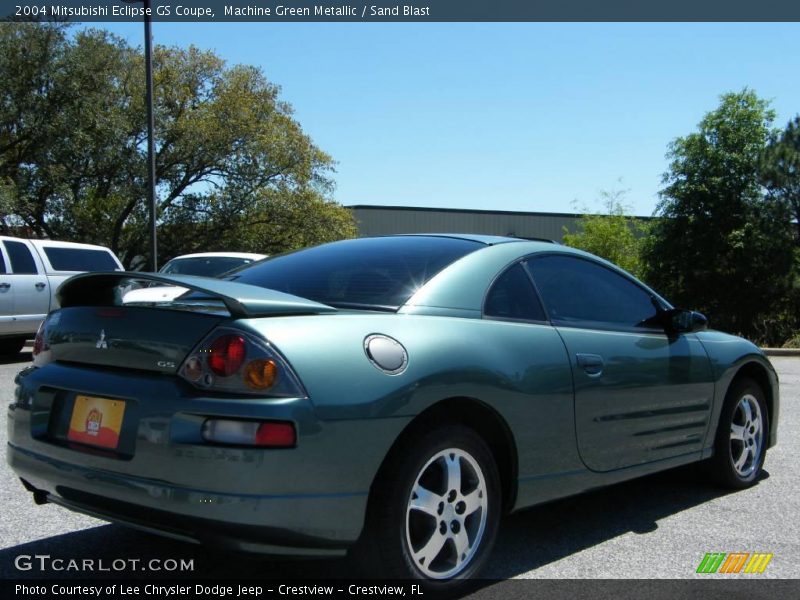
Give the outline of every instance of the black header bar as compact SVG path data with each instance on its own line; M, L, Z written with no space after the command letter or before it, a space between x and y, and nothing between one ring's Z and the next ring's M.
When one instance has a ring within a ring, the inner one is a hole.
M365 2L333 0L152 0L152 21L195 22L563 22L759 22L800 21L800 0L479 0L408 0L404 3L369 0ZM42 20L100 22L139 22L145 14L142 0L2 0L0 18L27 21Z

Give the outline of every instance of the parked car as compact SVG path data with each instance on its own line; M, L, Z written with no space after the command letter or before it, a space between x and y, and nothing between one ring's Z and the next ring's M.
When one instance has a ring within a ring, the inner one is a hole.
M165 274L194 275L208 277L219 277L232 270L267 257L267 255L252 253L224 252L208 252L188 254L175 257L166 263L158 272ZM171 301L187 291L186 288L154 284L129 291L123 295L123 303L146 303Z
M382 575L428 580L432 587L455 587L479 573L491 550L502 514L605 485L698 461L723 485L742 489L758 482L767 451L777 440L779 404L777 374L759 349L744 339L708 329L703 315L678 308L621 269L590 254L551 243L475 235L420 235L345 240L274 257L238 270L224 280L160 274L142 276L147 280L172 283L193 291L160 307L119 306L114 292L131 274L84 274L72 278L60 288L61 309L51 314L40 332L34 366L22 371L9 417L8 462L38 503L46 502L169 535L231 549L300 555L338 555L350 550Z
M110 249L101 246L48 240L35 240L0 236L0 355L19 353L27 339L32 339L47 313L57 307L55 292L61 283L73 274L90 271L122 271L123 267L118 259Z

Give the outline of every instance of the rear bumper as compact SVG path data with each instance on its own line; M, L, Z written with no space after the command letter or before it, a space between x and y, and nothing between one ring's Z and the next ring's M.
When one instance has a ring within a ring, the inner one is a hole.
M359 534L367 494L344 494L293 496L245 495L215 493L194 489L180 488L152 481L99 472L71 465L26 451L9 444L7 448L7 461L40 499L55 503L78 512L189 542L205 544L225 549L281 555L303 555L322 556L341 555Z
M363 527L369 490L376 473L392 442L407 423L407 418L382 418L347 420L319 420L309 399L267 399L200 396L175 377L54 364L25 372L18 377L15 403L9 407L7 461L40 501L45 500L84 513L185 540L239 550L272 554L321 555L341 554L359 538ZM72 399L77 393L123 399L126 406L118 453L109 453L70 443L54 434L69 418ZM203 421L209 417L286 420L295 423L298 439L297 448L275 449L205 444L200 434Z

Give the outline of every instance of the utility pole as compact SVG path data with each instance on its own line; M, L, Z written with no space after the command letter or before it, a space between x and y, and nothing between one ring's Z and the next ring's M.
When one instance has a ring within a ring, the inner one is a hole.
M157 247L157 235L156 220L157 216L156 193L155 155L154 142L154 108L153 85L152 43L151 20L151 0L144 0L145 13L144 18L145 42L146 97L147 111L147 150L148 172L148 191L150 230L150 260L152 272L156 272L158 268Z
M152 46L151 15L152 9L151 0L120 0L126 3L136 3L143 2L144 12L144 39L146 94L147 126L147 165L148 171L147 194L149 217L149 249L150 259L149 264L150 270L155 273L158 269L157 248L157 230L156 225L157 211L154 136L154 104L153 81Z

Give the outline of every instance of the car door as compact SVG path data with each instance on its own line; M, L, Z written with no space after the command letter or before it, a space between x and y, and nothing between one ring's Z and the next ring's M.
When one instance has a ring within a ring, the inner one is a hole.
M601 263L587 258L562 254L551 254L534 258L527 263L550 319L562 338L571 361L574 387L575 423L579 452L584 463L594 471L608 471L700 451L710 418L714 388L708 356L694 334L667 334L662 327L647 323L657 313L655 296L632 278Z
M484 300L483 319L493 321L485 340L485 350L503 363L503 410L517 443L518 455L518 477L522 479L546 476L552 473L574 471L580 460L575 449L574 412L570 367L563 344L557 332L550 324L529 276L521 262L516 262L501 273L491 285Z
M7 288L11 293L12 305L7 333L29 334L35 332L39 324L49 310L50 300L50 292L47 279L43 271L41 263L24 242L13 240L3 240L3 244L10 268L10 274L3 275L3 283L7 283Z
M9 269L2 244L0 244L0 335L9 332L9 324L11 321L11 317L13 310L13 299L11 287L11 279L9 275Z

